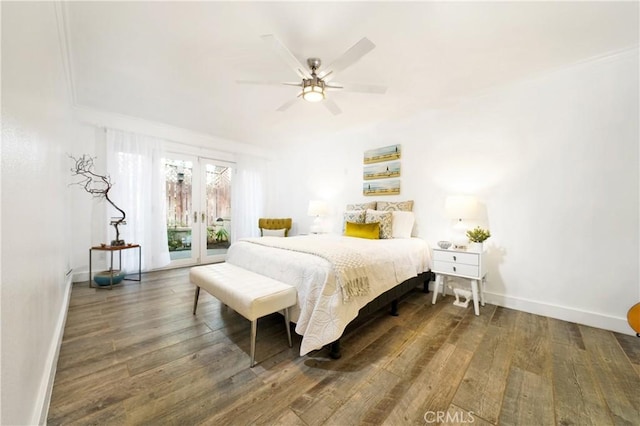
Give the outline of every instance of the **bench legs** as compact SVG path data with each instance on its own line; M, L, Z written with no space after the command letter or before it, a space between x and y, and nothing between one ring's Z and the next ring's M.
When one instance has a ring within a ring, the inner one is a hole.
M290 326L289 309L287 308L285 308L285 322L288 340L289 347L292 347L292 341L291 337Z
M251 360L250 367L253 368L255 364L255 346L257 330L257 319L251 321L251 345L250 352Z
M255 345L257 333L257 319L251 321L251 347L250 351L251 361L250 367L253 368L255 364ZM290 330L289 309L285 307L284 311L285 315L285 323L287 334L289 347L292 347L292 342Z
M255 348L257 332L257 319L251 321L251 344L250 353L251 361L250 368L254 367L255 363ZM289 347L292 347L292 341L290 327L289 309L285 307L284 311L285 323L287 334ZM196 313L199 296L200 291L200 287L196 286L194 299L193 314L194 316Z
M196 313L196 312L198 301L199 296L200 288L199 286L196 286L195 294L193 311L193 315L197 314Z

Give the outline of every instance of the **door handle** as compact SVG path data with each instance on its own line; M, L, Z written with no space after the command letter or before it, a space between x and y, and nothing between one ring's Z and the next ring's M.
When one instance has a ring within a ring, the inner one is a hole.
M194 212L193 215L193 220L195 224L197 221L197 212Z
M205 214L203 211L201 214L201 222L203 222L204 224L205 220Z

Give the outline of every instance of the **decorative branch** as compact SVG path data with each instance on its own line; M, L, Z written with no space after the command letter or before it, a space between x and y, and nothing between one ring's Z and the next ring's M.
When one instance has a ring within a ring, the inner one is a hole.
M71 184L82 186L86 192L90 193L93 197L106 199L113 207L121 213L121 218L112 218L111 225L113 225L116 231L116 238L111 245L123 245L124 241L120 240L119 235L119 225L126 224L126 215L125 211L118 207L109 197L109 192L113 186L109 174L101 175L94 172L94 162L95 158L85 154L80 157L69 156L75 163L71 170L72 176L81 178L79 181Z

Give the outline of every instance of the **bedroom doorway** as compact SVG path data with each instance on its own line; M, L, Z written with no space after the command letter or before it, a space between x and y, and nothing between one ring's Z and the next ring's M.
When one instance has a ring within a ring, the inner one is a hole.
M172 267L224 261L230 242L231 204L231 187L232 169L230 164L210 159L178 154L169 154L164 160L166 198L167 240Z

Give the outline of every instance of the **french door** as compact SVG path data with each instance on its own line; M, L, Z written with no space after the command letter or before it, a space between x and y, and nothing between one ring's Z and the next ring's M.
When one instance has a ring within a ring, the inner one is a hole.
M167 235L167 240L172 266L179 266L224 261L230 242L231 204L231 187L232 169L231 164L210 159L180 154L167 154L164 162L165 168Z

